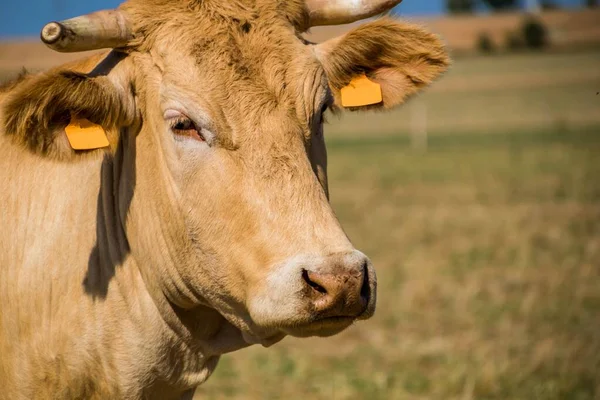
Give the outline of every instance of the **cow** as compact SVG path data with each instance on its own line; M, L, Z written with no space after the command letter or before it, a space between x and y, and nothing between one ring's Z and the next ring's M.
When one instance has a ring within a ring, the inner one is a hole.
M314 26L344 24L377 16L400 2L387 0L128 0L117 8L46 25L40 37L52 49L65 52L100 51L45 72L21 76L0 88L0 399L88 398L92 399L187 398L212 374L221 355L252 345L270 346L287 337L331 336L374 314L376 302L376 275L370 259L353 247L329 204L326 149L323 134L323 112L344 109L342 92L354 79L363 77L381 89L381 101L352 107L351 111L390 110L431 83L449 67L449 56L441 39L417 26L389 17L374 18L342 35L319 44L310 42L302 35ZM84 135L84 147L75 147L68 130ZM88 144L88 140L104 136L105 144Z

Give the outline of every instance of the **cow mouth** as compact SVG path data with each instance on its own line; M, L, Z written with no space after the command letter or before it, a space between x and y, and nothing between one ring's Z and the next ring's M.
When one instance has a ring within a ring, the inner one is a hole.
M336 335L340 333L349 327L362 317L340 316L315 316L304 321L298 321L292 324L279 324L275 326L259 328L256 326L239 328L245 340L248 344L259 344L265 347L269 347L277 343L286 336L291 336L299 338L316 337L328 337Z
M366 320L372 317L374 313L374 303L369 302L362 311L357 315L332 315L322 314L306 311L305 317L289 323L278 323L271 325L269 330L272 329L287 335L300 338L313 337L328 337L336 335L340 333L358 321Z
M298 337L310 337L314 336L321 337L327 337L335 335L341 332L353 324L357 319L356 317L340 316L332 316L328 317L318 317L311 321L303 324L297 324L288 327L282 328L282 331L291 336Z

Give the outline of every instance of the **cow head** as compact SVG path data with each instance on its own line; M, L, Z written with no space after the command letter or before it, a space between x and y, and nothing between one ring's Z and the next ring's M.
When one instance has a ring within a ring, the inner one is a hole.
M329 204L322 114L328 109L340 109L340 90L361 73L382 86L383 102L368 109L392 108L425 86L447 68L449 60L439 38L415 26L387 18L371 21L340 37L320 44L309 43L300 36L311 26L345 23L382 13L400 1L249 0L130 0L117 9L46 26L41 37L56 50L75 51L109 47L117 49L94 60L87 72L61 68L21 84L6 106L6 130L31 149L45 156L66 159L82 156L70 150L62 132L70 114L76 114L102 125L109 135L111 150L91 153L112 157L117 193L132 191L130 201L120 203L119 216L131 252L148 283L169 304L181 311L210 306L243 334L247 342L269 343L287 334L298 336L327 336L340 332L356 320L372 317L376 302L376 275L369 259L350 244Z

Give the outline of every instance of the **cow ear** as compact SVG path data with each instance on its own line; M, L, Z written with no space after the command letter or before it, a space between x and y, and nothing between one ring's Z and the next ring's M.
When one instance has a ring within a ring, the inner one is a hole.
M317 54L324 68L337 105L341 106L341 89L345 87L355 78L365 75L371 80L381 85L383 102L365 108L383 108L388 109L403 103L406 99L431 83L449 67L450 60L444 45L437 36L418 27L389 18L382 18L359 27L340 37L332 39L317 46Z
M82 153L82 150L75 150L67 138L65 130L73 117L96 124L105 132L110 143L116 145L119 127L132 120L132 108L129 93L125 93L122 85L117 83L113 74L109 75L99 74L97 69L89 73L78 72L70 69L57 69L47 73L27 77L10 89L2 107L4 131L8 136L12 136L17 142L35 153L51 158L68 159Z

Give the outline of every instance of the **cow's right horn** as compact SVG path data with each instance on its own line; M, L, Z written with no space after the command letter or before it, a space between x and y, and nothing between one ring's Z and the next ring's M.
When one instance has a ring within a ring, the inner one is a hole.
M75 52L108 48L114 48L125 47L133 37L132 29L123 12L118 10L104 10L93 13L58 22L52 22L45 25L41 32L41 40L49 47L54 50L61 52Z
M389 10L400 3L403 0L305 0L309 14L310 22L310 26L337 25L350 23L375 16Z

